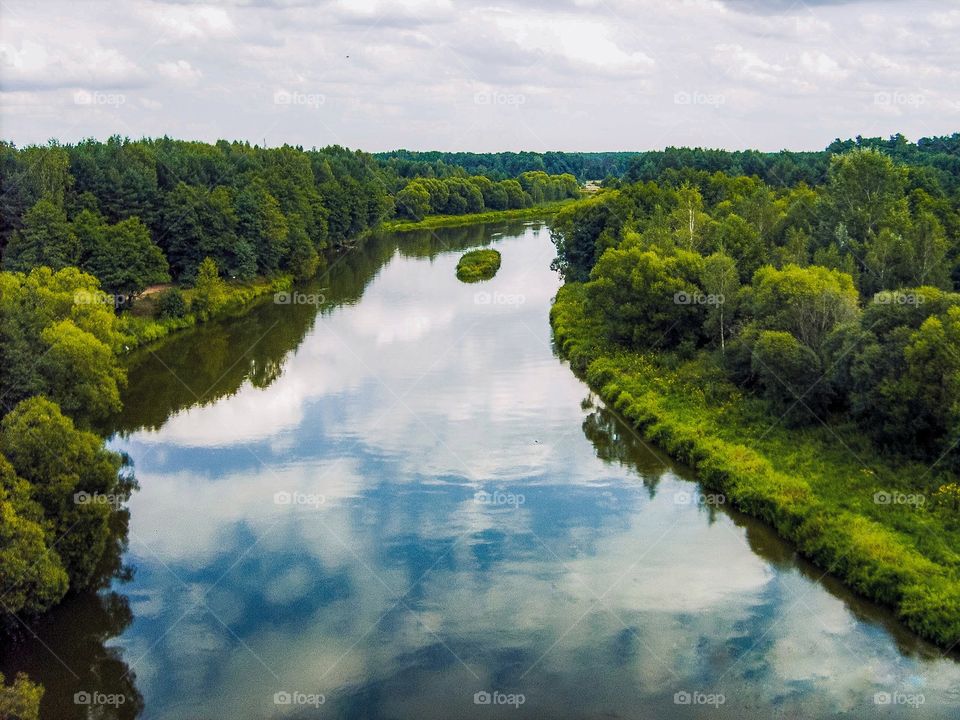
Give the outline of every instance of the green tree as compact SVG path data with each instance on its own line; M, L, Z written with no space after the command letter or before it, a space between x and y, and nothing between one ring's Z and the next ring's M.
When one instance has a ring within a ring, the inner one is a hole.
M751 309L752 315L760 328L788 332L819 355L826 337L835 326L855 319L858 314L858 294L849 275L838 271L816 266L802 268L788 264L781 271L769 266L760 269L753 275Z
M105 567L113 570L120 551L115 519L121 503L126 501L133 486L132 477L120 475L126 461L120 454L107 450L96 435L76 428L70 419L62 414L56 404L41 396L34 396L19 403L0 421L0 452L7 457L17 475L31 485L31 498L42 508L49 531L48 542L53 542L66 570L72 590L96 587L105 580Z
M761 331L758 336L752 352L752 371L759 381L764 393L778 415L786 415L786 419L792 423L814 420L823 412L830 399L830 384L823 379L823 370L820 359L810 348L799 341L789 332L777 331Z
M679 250L674 256L662 256L656 252L635 247L627 249L612 248L603 254L591 273L591 281L586 285L588 304L591 312L601 319L609 337L616 342L646 349L675 347L681 340L688 339L697 345L706 304L699 299L704 295L698 283L703 270L703 257Z
M3 611L7 613L21 613L36 614L47 610L61 599L67 591L68 579L56 549L48 544L43 525L43 510L31 497L31 488L27 482L18 477L7 459L0 454L0 585L3 589Z
M40 705L44 692L43 686L33 682L23 673L18 673L11 685L5 685L4 676L0 672L0 718L7 720L39 720Z
M121 300L134 297L150 285L170 281L167 261L161 249L152 241L148 228L135 216L113 225L103 226L98 239L88 252L82 267L99 279L103 290Z
M14 233L4 253L4 267L9 270L26 271L41 265L50 267L55 270L78 263L80 249L79 242L62 206L58 205L51 197L45 196L34 205L24 216L22 229Z
M715 300L707 305L707 317L705 321L705 328L708 334L714 336L719 335L721 351L725 352L728 327L735 305L736 296L740 286L740 282L736 262L729 255L720 252L712 254L704 259L700 278L700 282L706 294Z
M212 258L208 257L199 264L192 302L192 308L201 318L207 319L217 314L226 303L226 285L220 277L216 263Z

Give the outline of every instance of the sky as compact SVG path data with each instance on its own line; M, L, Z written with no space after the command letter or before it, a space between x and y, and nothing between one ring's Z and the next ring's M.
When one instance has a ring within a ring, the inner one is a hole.
M186 0L0 0L0 137L20 145L86 138L162 136L211 141L222 139L316 147L334 144L367 150L646 150L672 146L820 150L837 137L904 135L911 139L960 131L960 0L479 0L237 0L205 3Z

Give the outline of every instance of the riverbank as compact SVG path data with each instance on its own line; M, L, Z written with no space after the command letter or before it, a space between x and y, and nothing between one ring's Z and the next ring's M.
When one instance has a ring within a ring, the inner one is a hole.
M157 306L162 291L146 294L137 299L132 310L124 314L121 319L120 328L124 335L124 344L127 351L164 339L172 333L193 327L203 322L242 314L253 301L266 295L291 289L294 281L288 274L271 277L259 277L249 281L226 283L226 295L224 304L215 312L202 319L190 311L181 317L156 318ZM397 232L463 226L510 220L544 218L552 215L574 200L569 199L516 210L494 211L454 216L430 216L419 222L400 220L386 221L374 232ZM193 292L190 288L179 288L188 305ZM335 262L335 256L328 259L328 263ZM324 272L325 265L318 272L318 276Z
M931 508L930 497L915 490L917 481L930 475L928 468L917 464L897 464L878 455L863 437L845 428L784 429L762 404L728 382L706 355L685 361L665 354L629 352L609 345L585 313L583 286L573 282L561 288L550 314L555 341L561 353L597 393L649 439L680 460L698 469L702 482L740 510L768 523L802 554L864 596L893 608L900 619L915 632L949 649L960 641L960 529L950 517ZM857 458L870 458L869 468Z
M156 316L161 293L151 294L138 299L130 311L120 317L120 330L124 336L124 344L127 351L162 339L177 331L193 327L199 323L235 315L245 312L250 303L262 296L290 289L294 280L287 274L273 277L259 277L249 281L225 283L223 301L216 311L201 319L197 313L188 311L180 317L160 318ZM181 287L180 291L189 309L194 290Z
M419 221L403 220L391 220L383 222L379 228L384 231L399 232L412 230L433 229L443 227L452 227L462 225L510 220L542 218L554 214L570 203L575 202L575 198L537 205L527 208L508 210L498 210L460 215L436 215L428 216Z

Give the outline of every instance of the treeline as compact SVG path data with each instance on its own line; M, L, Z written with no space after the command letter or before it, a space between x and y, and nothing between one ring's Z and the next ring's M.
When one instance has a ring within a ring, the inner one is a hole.
M581 182L588 180L606 180L608 186L646 181L679 183L700 172L756 176L772 187L785 188L804 182L809 185L821 184L826 177L832 156L857 148L871 148L881 150L901 164L926 168L922 173L931 182L952 192L960 182L960 132L949 136L922 138L912 144L901 134L885 138L876 137L836 140L822 151L791 152L731 151L717 149L670 147L660 151L573 153L561 152L479 153L399 150L375 155L390 175L399 178L430 177L442 178L467 175L483 175L495 180L507 179L529 171L541 171L551 174L572 174Z
M3 268L22 271L42 265L56 269L74 265L95 274L109 292L128 293L167 279L191 283L203 258L210 257L225 277L243 279L282 271L303 278L315 273L323 251L344 245L378 223L393 207L372 156L336 147L307 151L291 147L264 149L244 143L220 141L214 145L165 139L131 141L113 136L106 143L90 140L73 145L32 146L20 150L9 144L0 144Z
M396 211L398 216L419 221L429 214L459 215L484 211L526 208L546 202L579 197L580 189L576 178L572 174L552 175L539 171L523 172L515 179L496 181L484 176L433 178L417 178L408 182L396 195Z
M669 147L663 151L645 152L633 158L622 179L626 183L649 181L677 183L692 179L696 174L720 172L737 176L754 176L775 188L787 188L802 182L811 185L822 184L826 178L832 157L856 149L878 149L900 164L911 166L914 182L949 192L955 191L960 181L960 134L942 137L921 138L917 143L910 143L901 133L887 138L858 138L842 141L837 139L821 152L786 152L766 153L754 150L732 151L710 149Z
M374 155L388 171L402 178L427 177L449 177L461 174L486 176L495 180L514 178L523 173L538 171L553 175L571 174L580 181L622 176L627 170L632 159L643 153L633 152L510 152L486 153L395 150Z
M960 471L960 453L951 452L960 438L960 299L956 291L960 229L959 199L876 150L860 149L833 157L825 184L778 190L757 179L716 173L698 175L696 184L638 183L562 210L553 231L558 248L557 266L570 280L585 281L589 306L613 341L637 349L677 350L688 354L702 348L719 350L723 367L738 385L767 397L776 412L796 424L814 423L834 413L852 420L884 447Z

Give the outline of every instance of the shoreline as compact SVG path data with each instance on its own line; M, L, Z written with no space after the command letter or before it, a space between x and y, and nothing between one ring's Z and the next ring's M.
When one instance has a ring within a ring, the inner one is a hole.
M571 370L640 433L672 457L693 467L705 487L722 492L736 509L765 522L803 556L855 592L893 610L897 618L918 635L950 650L960 641L960 585L957 552L932 520L894 517L893 512L912 512L888 505L890 516L885 523L870 515L867 497L877 491L877 481L908 471L882 457L882 478L852 475L849 468L832 464L835 448L814 433L774 431L754 439L749 426L736 424L737 412L704 390L702 379L689 368L666 367L650 355L613 348L600 339L582 309L582 285L571 283L560 288L549 317L559 355L570 362ZM846 502L830 496L830 482L841 475L848 484ZM791 447L792 457L771 452L777 440ZM907 522L915 522L916 534L908 533ZM749 408L739 410L746 419Z
M385 232L400 232L485 223L506 220L531 219L552 215L570 203L577 201L577 197L564 200L556 201L519 209L486 211L461 215L430 215L419 221L403 220L391 220L383 222L377 230Z

